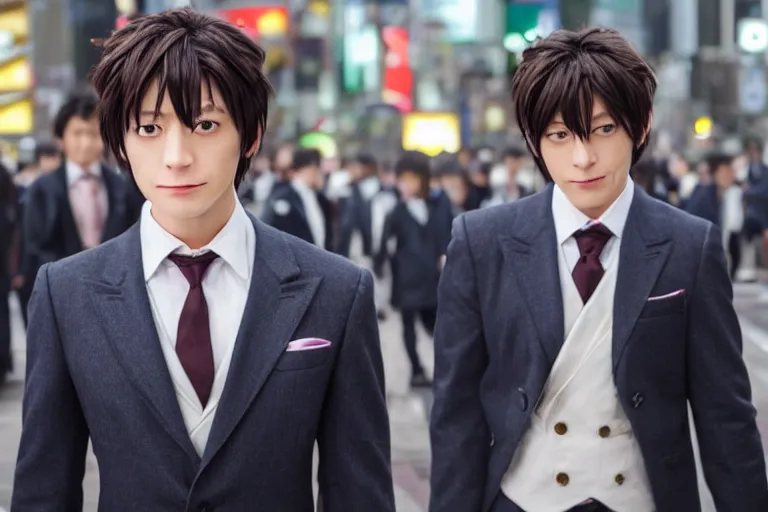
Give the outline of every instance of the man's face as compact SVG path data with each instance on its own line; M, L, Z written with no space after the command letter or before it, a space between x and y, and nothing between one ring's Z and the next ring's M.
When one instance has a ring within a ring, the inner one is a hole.
M713 176L718 188L725 189L731 186L735 183L735 174L733 166L730 164L720 164L713 172Z
M56 154L54 155L41 155L39 159L38 168L41 172L49 172L54 170L60 167L62 163L62 159L60 154Z
M103 152L103 144L100 133L98 119L95 115L90 118L86 119L76 116L71 118L66 125L61 138L58 142L60 147L67 159L83 168L87 168L93 164L101 160Z
M452 204L456 206L463 207L466 201L468 194L468 188L466 180L462 176L456 175L447 175L442 178L442 186L449 198Z
M153 113L158 93L157 82L151 85L141 104L140 126L131 125L125 137L126 156L139 189L152 204L152 214L159 223L198 220L220 216L227 219L234 206L234 179L240 155L240 136L217 87L212 83L212 96L208 94L207 86L202 88L201 114L192 130L178 119L167 93L162 100L159 115L155 118Z
M348 171L351 179L355 182L362 180L365 176L365 172L363 166L358 162L351 162L348 167Z
M421 180L418 174L406 171L401 173L397 178L397 187L403 199L412 199L420 197L422 187Z
M504 164L507 170L509 176L515 176L520 167L522 158L507 156L504 160Z
M626 185L632 156L633 144L632 139L609 115L603 103L598 97L594 101L590 137L586 140L580 140L565 126L559 113L544 132L541 141L541 155L554 181L562 190L575 207L594 220L604 213L622 192Z

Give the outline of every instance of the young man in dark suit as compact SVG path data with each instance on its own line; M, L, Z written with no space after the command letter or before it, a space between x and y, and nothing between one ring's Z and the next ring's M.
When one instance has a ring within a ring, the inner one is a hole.
M142 206L136 199L127 180L102 163L104 149L97 112L97 98L90 91L72 94L57 112L53 128L56 140L64 156L64 162L59 168L38 178L27 188L24 198L24 259L22 266L25 276L34 276L42 265L80 252L120 235L137 221Z
M557 31L526 49L512 84L517 120L540 170L553 182L542 192L512 203L467 214L456 220L440 286L435 341L435 398L431 424L432 456L432 512L699 511L700 505L687 405L691 404L704 473L718 510L768 511L768 489L762 444L756 425L748 376L741 354L742 343L719 228L650 197L627 177L631 166L640 158L648 142L656 81L652 70L616 31L596 28L579 32Z
M100 485L99 509L113 511L158 510L240 512L250 511L313 512L312 451L319 444L319 483L325 512L394 511L384 379L370 274L337 257L269 227L246 214L235 193L264 132L271 89L262 72L265 52L235 26L187 8L141 17L107 39L92 79L100 98L101 132L123 169L129 170L146 199L139 224L110 242L40 269L31 300L23 426L11 508L21 511L81 510L85 459L89 438L98 462Z

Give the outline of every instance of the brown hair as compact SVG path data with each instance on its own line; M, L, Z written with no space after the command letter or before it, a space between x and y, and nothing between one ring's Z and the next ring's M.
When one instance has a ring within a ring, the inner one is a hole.
M131 169L125 155L124 137L133 120L138 125L142 100L153 81L157 80L159 90L154 112L158 115L166 90L178 118L192 130L201 112L201 86L206 85L210 96L213 83L220 91L227 109L239 133L241 155L233 185L238 186L249 166L251 160L244 155L264 133L272 88L262 71L265 55L263 50L236 27L219 19L186 7L140 17L114 33L107 40L95 42L103 48L101 59L92 72L92 83L100 98L99 112L102 137L122 168Z
M584 139L589 139L594 97L600 97L612 117L629 135L634 143L632 163L637 162L645 149L649 138L647 134L657 82L652 69L617 31L604 28L590 28L577 32L559 30L536 42L524 51L522 61L515 73L512 84L512 94L518 124L541 172L547 179L551 179L540 154L540 141L547 127L558 113L562 115L564 124L574 135Z

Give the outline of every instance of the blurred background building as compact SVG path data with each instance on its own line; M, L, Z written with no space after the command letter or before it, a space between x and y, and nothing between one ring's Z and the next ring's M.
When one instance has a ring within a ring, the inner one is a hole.
M434 152L487 144L495 146L513 141L517 135L509 103L509 82L522 50L536 38L561 27L574 29L591 24L617 28L654 64L660 82L655 121L657 131L670 148L702 147L747 133L768 136L765 51L768 45L767 0L186 0L0 0L0 151L12 156L23 136L48 134L51 117L68 92L87 83L88 71L99 56L90 39L105 36L134 13L149 13L187 4L219 15L240 27L267 48L267 71L277 90L270 133L278 140L307 134L329 136L351 148L362 145L381 151L415 144L426 148L434 138Z

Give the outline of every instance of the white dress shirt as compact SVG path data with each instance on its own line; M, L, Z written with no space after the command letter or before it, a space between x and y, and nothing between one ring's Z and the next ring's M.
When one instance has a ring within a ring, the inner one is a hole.
M568 335L583 307L582 299L573 283L571 275L580 257L580 253L577 242L573 235L576 231L583 228L592 220L573 205L558 186L554 186L552 208L558 246L559 260L566 262L567 272L560 272L561 288L564 306L565 335ZM598 220L608 228L614 235L606 244L599 258L603 267L606 271L611 265L618 265L618 255L625 225L634 195L634 183L629 177L626 186L620 195Z
M103 183L102 168L100 162L95 162L88 167L87 172L92 175L96 176L100 178L100 187L98 198L101 210L106 218L108 211L109 204L108 195L105 184ZM65 163L68 190L76 183L85 172L83 168L76 164L68 160Z
M315 245L321 248L325 248L325 241L326 237L325 228L325 215L319 203L316 191L312 189L300 180L296 179L292 181L292 185L299 195L304 206L305 214Z
M228 373L230 360L242 319L251 282L256 240L254 226L238 200L234 212L225 226L208 245L194 251L161 227L151 215L152 204L148 201L143 206L140 223L143 271L157 332L188 432L199 454L203 453L208 434ZM176 265L167 258L171 254L195 255L212 250L220 257L212 262L201 283L208 309L215 376L208 404L203 407L177 356L175 349L179 319L189 290L188 281Z

